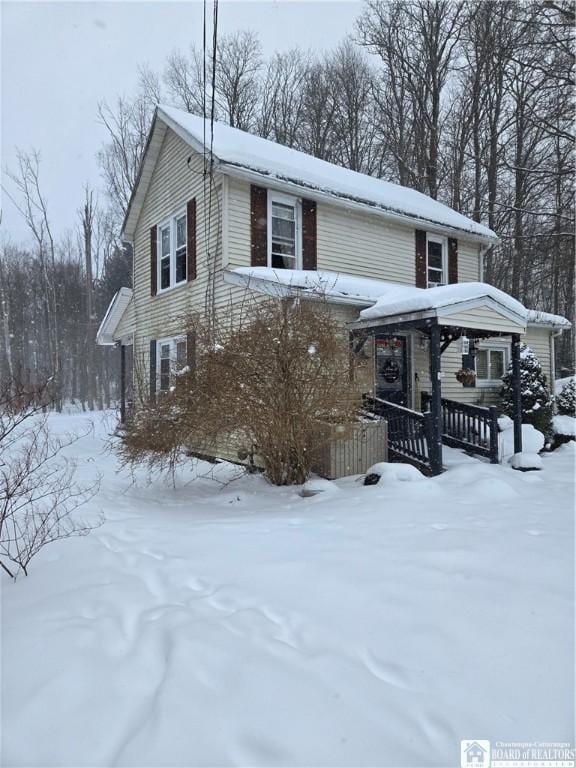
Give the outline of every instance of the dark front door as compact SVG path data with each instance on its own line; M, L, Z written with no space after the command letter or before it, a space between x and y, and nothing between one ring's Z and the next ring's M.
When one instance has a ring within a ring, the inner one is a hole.
M405 336L391 336L377 335L375 339L375 353L376 397L396 404L406 406L408 402L407 340Z

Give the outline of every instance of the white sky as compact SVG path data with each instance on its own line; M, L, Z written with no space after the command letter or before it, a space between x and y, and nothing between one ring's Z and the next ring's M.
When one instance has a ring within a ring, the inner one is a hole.
M14 147L39 149L42 156L41 176L55 232L59 234L75 226L84 183L100 186L100 174L95 155L106 135L97 121L96 108L99 99L113 101L116 95L133 93L137 78L137 64L146 62L155 70L160 69L167 55L175 48L185 49L191 42L202 43L202 2L183 2L128 0L121 2L90 2L86 1L30 2L23 0L0 0L1 26L1 133L2 169L14 168ZM361 3L343 0L241 2L237 0L219 2L219 30L224 33L242 29L253 29L259 34L265 54L296 46L315 50L330 48L353 29L354 22L361 10ZM27 233L19 215L6 195L2 194L2 234L16 241L27 239ZM3 173L3 185L10 186Z

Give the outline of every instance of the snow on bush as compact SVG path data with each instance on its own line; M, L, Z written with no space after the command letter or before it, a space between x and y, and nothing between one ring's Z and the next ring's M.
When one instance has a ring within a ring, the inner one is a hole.
M334 483L326 479L320 478L313 478L304 483L300 492L300 495L305 498L317 495L323 493L336 493L339 489Z
M520 364L521 384L522 421L527 424L531 424L545 435L551 434L552 405L553 401L547 386L547 380L540 363L533 351L526 344L522 343ZM507 415L512 416L514 411L514 400L512 376L512 361L504 378L501 393L503 409Z
M422 473L412 465L403 463L388 463L380 462L370 467L367 471L364 483L366 485L372 485L382 480L386 483L389 482L408 482L421 481L426 479Z
M544 448L545 442L544 435L530 424L522 424L522 439L523 451L530 453L538 453ZM510 425L506 424L505 428L499 434L499 453L502 461L514 455L514 436L513 423L510 419Z
M542 467L542 458L537 453L527 452L523 451L523 452L514 454L509 460L509 462L513 469L526 471L531 470L540 470Z
M555 434L573 438L576 437L576 418L566 415L557 415L553 417L553 430Z
M557 409L559 414L563 416L574 417L576 416L576 379L572 376L561 388L556 398Z

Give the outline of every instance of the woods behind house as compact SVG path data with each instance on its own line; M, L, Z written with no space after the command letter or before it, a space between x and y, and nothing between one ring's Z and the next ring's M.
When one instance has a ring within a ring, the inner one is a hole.
M502 240L486 257L484 279L511 293L528 306L561 314L574 322L574 213L573 164L574 8L570 2L465 2L413 0L393 2L367 1L349 38L324 54L298 49L280 51L265 60L258 35L248 30L218 37L214 73L207 54L207 83L214 82L215 119L346 167L415 188L496 230ZM138 92L101 103L96 107L109 139L98 151L107 197L98 201L89 189L76 205L80 215L76 233L53 233L42 190L40 156L21 154L7 184L27 223L31 237L25 246L5 241L0 252L0 370L23 380L37 372L57 378L62 397L76 397L89 407L95 402L109 404L116 394L114 351L94 347L95 329L117 288L131 284L130 255L118 240L120 224L136 178L155 104L162 101L201 115L205 107L204 55L199 47L169 52L161 72L140 66ZM557 370L574 370L572 333L565 333L557 346Z

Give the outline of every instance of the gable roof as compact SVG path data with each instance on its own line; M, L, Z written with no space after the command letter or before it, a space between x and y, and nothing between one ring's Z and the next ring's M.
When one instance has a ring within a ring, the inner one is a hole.
M197 152L209 151L212 145L213 156L222 173L250 178L260 183L270 183L302 192L313 198L326 199L372 210L390 218L429 225L456 233L462 232L486 244L494 243L498 238L493 231L418 191L347 169L293 149L217 122L211 135L210 121L170 106L158 106L155 115L137 182L124 222L123 233L128 237L132 236L148 182L155 164L166 126L168 126Z
M570 322L562 317L527 309L518 301L506 293L486 283L472 282L459 283L423 289L414 286L326 271L276 269L265 267L239 267L224 271L224 282L243 286L258 292L276 297L291 296L324 296L332 303L352 305L360 309L359 322L371 323L382 318L428 312L444 316L476 306L485 306L510 319L520 326L533 325L545 325L558 329L565 329L571 326Z
M132 298L132 289L123 286L114 296L102 320L96 335L96 341L98 345L114 345L117 340L116 332L119 324Z

